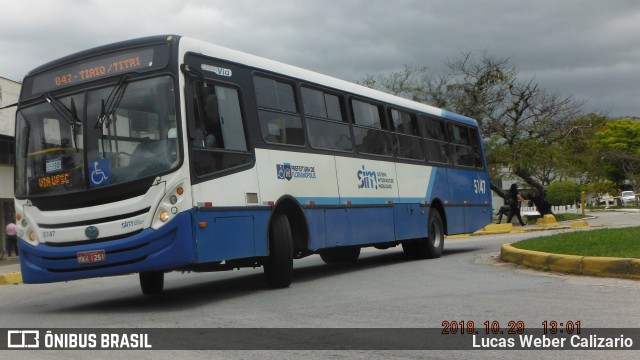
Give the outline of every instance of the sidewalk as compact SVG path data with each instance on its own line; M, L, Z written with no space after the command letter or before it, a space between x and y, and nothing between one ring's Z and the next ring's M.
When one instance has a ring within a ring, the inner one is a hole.
M13 256L11 257L4 257L0 262L0 285L14 284L18 284L22 283L22 277L20 271L20 265L18 256Z
M19 264L19 256L12 256L8 257L6 256L1 260L0 261L0 268L2 268L2 271L6 270L5 269L1 267L7 266L18 264Z

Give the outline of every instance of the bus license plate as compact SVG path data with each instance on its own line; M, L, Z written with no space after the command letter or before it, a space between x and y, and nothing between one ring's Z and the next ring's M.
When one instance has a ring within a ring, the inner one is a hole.
M95 251L91 251L79 252L77 254L77 259L79 264L84 264L101 262L106 261L106 255L105 250L93 250Z

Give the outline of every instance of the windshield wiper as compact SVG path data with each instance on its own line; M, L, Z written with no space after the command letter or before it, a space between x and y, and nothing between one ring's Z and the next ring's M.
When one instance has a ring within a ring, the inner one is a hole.
M58 112L72 129L73 139L72 139L74 147L77 153L79 150L77 140L77 136L79 132L82 125L81 121L78 118L77 112L74 100L75 99L71 98L71 109L67 109L65 105L48 93L45 96L46 101Z
M111 139L111 122L113 118L114 124L115 135L117 139L117 131L115 125L116 117L113 116L117 108L124 96L127 85L127 75L120 77L117 84L113 88L106 101L102 98L101 103L101 107L100 114L94 128L99 129L101 137L102 145L103 157L106 157L105 139L103 131L103 126L105 121L108 133L107 139ZM117 140L116 138L116 152L118 147ZM111 142L109 142L110 148L111 146Z
M95 129L97 129L103 125L106 120L107 122L107 127L109 124L108 120L115 111L124 96L125 91L128 84L126 81L127 77L122 75L106 100L106 102L103 98L101 105L101 111L97 121L95 125Z

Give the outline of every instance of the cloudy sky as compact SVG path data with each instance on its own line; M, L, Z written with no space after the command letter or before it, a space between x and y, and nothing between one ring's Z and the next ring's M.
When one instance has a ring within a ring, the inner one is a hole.
M348 80L358 80L368 74L387 73L406 65L427 66L435 73L443 72L443 62L468 51L486 52L497 57L510 58L523 81L534 77L543 89L585 101L585 111L607 112L609 116L640 116L640 3L636 0L541 0L531 1L509 0L458 1L454 0L236 0L81 0L0 0L0 76L19 81L30 70L47 61L94 46L142 36L171 33L193 37Z

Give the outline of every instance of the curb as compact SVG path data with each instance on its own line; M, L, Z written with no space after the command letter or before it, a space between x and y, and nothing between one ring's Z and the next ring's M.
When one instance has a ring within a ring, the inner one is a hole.
M562 230L569 229L577 227L572 226L563 226L557 225L553 226L531 225L524 227L513 227L512 224L491 224L480 230L470 234L468 234L472 236L489 235L506 234L513 233L521 233L538 231L555 230ZM584 228L590 227L588 224Z
M594 257L570 255L555 254L519 249L514 247L509 244L503 244L501 248L500 260L526 266L539 270L560 272L572 274L586 275L632 279L640 279L640 259L601 257Z
M529 225L525 227L515 227L510 223L497 224L493 223L486 226L482 229L467 235L472 236L489 235L522 233L537 231L556 230L579 229L584 229L597 227L601 227L604 225L591 225L585 220L572 220L560 222L557 222L553 215L546 215L537 221L535 225Z
M22 277L20 272L15 272L11 273L5 274L0 274L0 285L4 285L13 284L17 285L22 283Z

